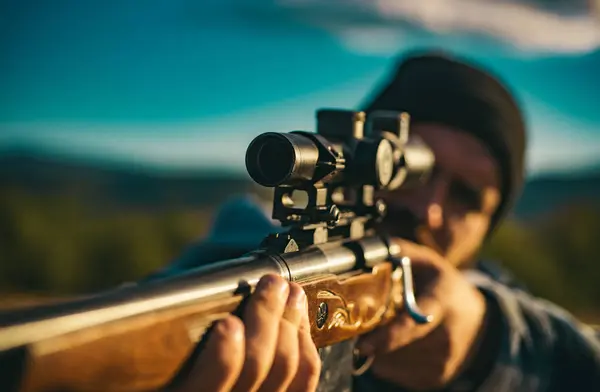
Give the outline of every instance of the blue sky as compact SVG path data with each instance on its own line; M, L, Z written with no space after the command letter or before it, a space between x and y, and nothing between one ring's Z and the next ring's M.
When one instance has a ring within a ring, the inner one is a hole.
M0 2L0 59L0 152L16 147L33 147L76 157L168 169L189 168L218 168L243 172L243 155L250 140L263 131L314 130L314 110L321 107L355 108L383 76L399 53L416 48L440 47L485 64L510 83L525 106L532 133L528 164L532 174L548 171L573 170L600 163L600 30L589 10L580 7L566 14L543 6L526 7L518 3L448 1L454 13L438 2L389 0L377 2L329 0L265 0L143 1L82 1L69 0L41 1Z

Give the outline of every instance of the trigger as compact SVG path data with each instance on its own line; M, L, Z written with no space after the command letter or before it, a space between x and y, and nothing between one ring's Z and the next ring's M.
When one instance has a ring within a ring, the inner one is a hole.
M402 297L405 308L414 321L419 324L424 324L433 321L433 315L425 315L419 307L416 302L414 291L413 279L411 265L411 261L409 257L395 258L397 257L390 257L390 262L396 267L396 271L394 271L394 275L401 274L402 283Z

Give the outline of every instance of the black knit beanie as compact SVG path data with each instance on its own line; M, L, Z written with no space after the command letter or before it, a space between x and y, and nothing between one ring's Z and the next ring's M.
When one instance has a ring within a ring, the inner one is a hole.
M446 124L472 134L483 142L500 165L502 200L492 219L490 234L510 208L520 193L524 177L524 159L526 143L526 128L523 116L513 96L496 77L473 66L440 52L422 54L414 53L401 60L391 78L376 95L363 105L363 110L368 113L375 110L407 111L411 116L411 123L425 122Z

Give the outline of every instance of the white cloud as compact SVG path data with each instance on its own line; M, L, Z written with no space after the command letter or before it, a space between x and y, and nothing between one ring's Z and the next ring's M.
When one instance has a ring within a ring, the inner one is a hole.
M53 154L60 154L77 158L105 161L113 161L156 168L171 168L184 169L216 166L225 169L239 170L239 157L243 157L244 152L243 143L251 141L247 134L238 135L230 133L211 135L201 135L193 132L193 128L202 129L191 124L153 126L153 131L148 133L148 127L142 124L132 125L101 125L82 123L15 123L2 125L3 131L0 137L0 146L9 151L18 146L41 148Z
M406 32L417 27L436 34L439 43L440 33L445 35L442 40L448 39L450 44L457 43L457 37L472 34L498 39L522 51L542 53L588 52L600 47L600 24L598 16L599 1L587 1L551 2L552 7L545 7L544 3L498 0L277 0L276 4L282 10L297 14L307 22L320 26L337 36L349 49L367 53L389 54L390 50L397 51L401 42L408 43L404 38ZM411 36L411 46L417 41L427 41L433 38L422 34L416 37Z
M565 173L577 171L591 166L598 163L598 145L600 145L600 137L589 134L580 134L573 132L572 126L567 125L564 129L564 133L555 132L551 135L546 135L535 133L531 139L530 147L528 151L527 170L529 176L550 172L554 173L561 172Z
M335 29L335 34L342 42L346 48L352 51L367 55L386 55L392 53L396 53L398 49L404 47L407 42L403 39L406 35L399 31L383 27L361 28L344 27Z
M597 126L564 114L530 94L524 92L523 101L526 109L529 131L527 158L527 169L529 174L533 175L545 172L568 172L598 164L600 158L598 153L600 144L600 135Z

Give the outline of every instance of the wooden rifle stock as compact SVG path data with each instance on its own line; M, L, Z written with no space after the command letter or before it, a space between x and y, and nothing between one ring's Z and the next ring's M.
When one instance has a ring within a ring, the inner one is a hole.
M37 320L21 321L0 329L0 348L5 350L5 371L13 368L12 377L18 391L154 391L164 389L181 371L211 324L236 310L245 296L228 287L229 291L187 300L185 293L194 290L194 280L199 288L214 278L215 285L224 285L224 275L228 278L236 274L244 275L241 269L247 269L247 278L237 287L253 287L262 274L276 271L278 263L273 263L274 269L266 268L265 257L251 260L243 259L224 262L220 270L217 265L191 272L187 278L179 277L168 282L154 282L145 289L145 285L120 289L104 294L75 302L28 310L29 316ZM402 299L401 271L381 257L383 247L388 248L384 242L372 238L360 241L376 255L361 268L356 268L356 261L366 255L356 255L345 246L340 254L340 248L328 246L323 250L290 257L286 261L288 271L310 265L316 273L305 276L291 277L304 288L307 295L312 337L317 347L324 347L367 332L392 318ZM355 266L338 273L318 272L316 257L321 259L322 265L331 264L335 255ZM174 288L165 288L160 295L152 293L165 284ZM171 297L173 303L162 307L160 303L168 302Z

